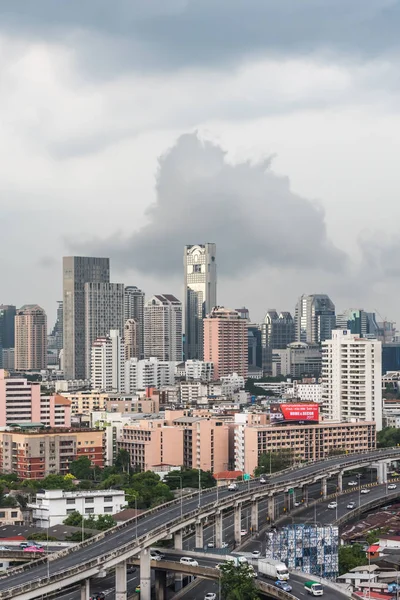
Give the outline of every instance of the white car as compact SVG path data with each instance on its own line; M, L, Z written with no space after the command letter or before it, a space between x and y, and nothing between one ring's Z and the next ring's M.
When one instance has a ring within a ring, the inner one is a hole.
M192 558L188 557L181 557L180 562L180 564L196 567L198 567L199 566L198 561Z
M216 600L216 593L210 592L209 592L204 596L204 600Z
M231 491L236 491L238 489L238 485L236 483L232 483L228 485L228 490Z
M336 509L337 507L337 502L330 502L328 505L328 509Z
M252 558L256 559L260 558L261 554L261 552L257 550L256 550L252 552Z
M358 482L354 480L350 481L348 483L349 486L353 486L358 485Z
M221 547L223 549L230 547L228 546L230 545L226 542L222 542Z
M215 547L215 546L214 542L210 542L207 544L207 548L211 549Z
M247 535L247 531L248 530L242 529L240 533L242 537Z
M366 494L370 493L370 489L364 488L362 488L360 493L362 494Z
M353 510L352 509L356 508L356 502L352 501L347 504L347 509Z
M298 507L301 506L301 502L299 501L295 501L294 503L294 507Z
M393 483L392 483L388 485L387 488L389 490L393 490L397 488L397 485Z

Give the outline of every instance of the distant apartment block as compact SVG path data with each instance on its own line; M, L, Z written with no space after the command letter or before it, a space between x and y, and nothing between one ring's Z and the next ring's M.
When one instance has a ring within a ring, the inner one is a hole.
M214 366L214 378L217 379L235 373L243 377L247 378L248 366L248 348L247 321L241 318L237 311L220 307L214 307L210 313L204 320L204 360L207 362L212 362Z
M150 387L157 388L164 385L170 385L174 383L175 379L175 374L176 362L159 360L158 358L152 357L148 359L140 360L133 358L125 362L125 371L124 375L125 387L125 393L129 394L134 393L139 390L143 390Z
M91 350L91 383L92 389L109 392L121 392L124 388L124 376L125 372L124 365L125 365L123 341L118 330L111 330L107 336L101 337L93 342Z
M18 371L42 370L47 368L47 319L45 311L39 305L25 305L17 311L15 318L15 369Z
M141 352L141 343L143 323L141 327L137 319L132 318L125 321L123 336L124 338L124 357L126 361L132 358L136 358L138 359L143 358L143 352Z
M305 376L312 377L319 377L321 373L322 355L319 345L315 344L310 344L302 342L295 342L288 345L286 349L274 350L272 354L272 375L275 377L280 375L301 378Z
M124 293L125 297L124 310L124 319L125 323L132 319L136 322L135 332L137 336L138 354L133 356L141 359L144 358L144 313L145 293L135 286L126 286ZM132 355L127 358L133 357Z
M152 297L145 303L144 312L144 327L145 331L144 340L144 350L145 358L155 357L163 361L168 361L181 362L182 358L182 304L176 297L170 294L160 294Z

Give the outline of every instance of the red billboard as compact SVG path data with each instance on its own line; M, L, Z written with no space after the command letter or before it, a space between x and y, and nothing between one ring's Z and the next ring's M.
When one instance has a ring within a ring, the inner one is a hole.
M270 405L270 417L271 423L301 422L314 423L319 423L319 405L316 403L278 403Z

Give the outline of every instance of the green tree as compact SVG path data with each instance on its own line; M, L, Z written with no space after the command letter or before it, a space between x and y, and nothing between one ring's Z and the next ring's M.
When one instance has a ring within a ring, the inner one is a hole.
M128 451L124 449L120 449L117 454L114 463L115 467L117 471L122 471L123 473L127 472L129 473L131 469L131 464L130 455Z
M95 522L95 526L94 528L100 531L104 531L113 527L116 525L116 520L115 522L111 515L99 515L96 520Z
M59 541L57 537L51 536L47 536L47 533L33 533L29 535L28 535L27 539L29 540L42 541Z
M179 489L181 484L180 481L180 477L182 480L182 488L193 488L198 489L199 485L199 470L197 469L182 468L181 470L175 470L168 473L164 478L164 483L172 490ZM200 470L200 481L202 489L210 488L215 486L216 482L211 472Z
M93 476L91 460L87 456L81 455L78 459L71 463L69 467L70 473L80 480L90 480Z
M379 530L371 530L365 537L365 539L368 545L371 545L379 541L379 536L377 535L379 532Z
M82 516L78 511L74 511L69 515L66 518L63 522L65 525L79 527L82 525Z
M78 542L78 543L82 541L82 532L80 531L76 531L71 534L65 538L67 542L68 541L73 542ZM84 531L83 537L85 541L86 540L92 538L94 534L92 532L88 532Z
M278 451L274 451L260 454L258 460L258 465L254 472L255 476L258 476L264 473L274 473L280 471L293 465L294 459L294 454L292 448L283 448Z
M221 575L221 586L222 598L225 600L259 600L259 596L256 589L253 574L255 573L247 563L242 563L237 567L233 563L227 562L222 564L220 571Z
M72 479L65 479L64 476L55 474L50 474L41 481L41 487L44 489L51 490L60 489L67 490L74 489L74 485Z
M400 445L400 429L393 427L386 427L377 432L377 443L378 447L392 447Z
M347 545L339 546L339 574L342 575L348 572L353 568L367 564L366 554L363 550L361 544L355 544L353 545Z

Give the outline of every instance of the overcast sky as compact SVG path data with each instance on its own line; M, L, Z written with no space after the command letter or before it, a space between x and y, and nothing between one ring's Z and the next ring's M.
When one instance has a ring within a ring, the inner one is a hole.
M112 280L142 287L147 294L172 292L182 299L182 260L184 243L216 242L219 273L218 302L231 307L248 306L253 320L261 320L268 308L293 311L297 297L303 293L329 293L337 308L362 307L399 322L400 262L399 217L400 157L399 0L119 0L71 0L62 3L51 0L2 0L0 7L0 235L2 241L0 303L40 303L54 320L57 299L62 298L61 257L66 254L102 255L111 257Z

